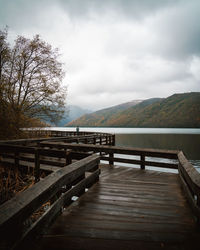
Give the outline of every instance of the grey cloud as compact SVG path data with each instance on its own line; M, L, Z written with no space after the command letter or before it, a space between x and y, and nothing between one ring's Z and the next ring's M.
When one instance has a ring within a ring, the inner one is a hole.
M161 54L166 57L176 58L181 60L185 60L185 58L190 57L196 54L200 55L200 24L199 20L200 14L200 1L193 0L189 1L181 1L182 4L179 3L178 5L173 7L174 8L167 9L161 13L159 17L155 18L154 22L150 28L152 28L159 38L158 42L161 43L153 50L156 52Z
M89 108L102 108L135 99L141 99L153 97L164 97L176 92L193 91L200 91L199 77L200 61L200 1L196 0L91 0L18 0L12 1L0 0L0 28L5 27L6 24L10 26L10 31L14 34L21 34L25 36L31 36L39 32L43 39L54 46L61 48L67 72L65 82L69 85L68 94L69 102Z
M102 1L96 0L60 0L61 5L68 10L71 15L80 17L80 15L82 16L86 16L90 14L92 12L101 13L101 14L105 12L106 11L112 10L112 11L125 16L130 17L134 19L140 18L150 13L152 14L160 9L161 9L169 5L173 5L180 1L178 0L167 0L163 1L153 0L100 0Z

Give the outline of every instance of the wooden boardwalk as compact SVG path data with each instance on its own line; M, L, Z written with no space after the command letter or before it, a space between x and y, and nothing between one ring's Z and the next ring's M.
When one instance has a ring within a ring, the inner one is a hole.
M101 165L101 171L100 180L81 197L63 212L33 249L61 249L98 250L117 249L125 250L134 249L138 250L147 249L199 249L200 241L200 236L191 210L181 188L178 174L166 173L155 171L113 166Z

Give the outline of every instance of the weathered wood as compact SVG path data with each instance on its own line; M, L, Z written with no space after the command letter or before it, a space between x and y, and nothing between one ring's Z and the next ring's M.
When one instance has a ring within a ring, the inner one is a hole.
M115 135L112 135L112 146L115 146Z
M41 205L55 195L62 186L66 185L71 183L85 172L97 165L99 161L99 156L93 155L88 157L70 165L59 170L49 175L43 180L39 182L35 185L21 193L17 196L3 204L0 208L0 231L3 236L6 233L11 229L13 225L17 225L19 222L23 221L37 209Z
M78 160L82 159L91 155L90 153L86 152L71 151L71 158L74 159Z
M191 163L190 164L184 155L182 151L178 153L179 167L180 170L187 183L190 187L194 193L199 194L200 194L200 175L198 171L193 167Z
M200 221L200 203L199 205L200 197L200 175L198 171L190 164L184 155L182 151L178 153L179 165L178 165L180 180L181 180L182 186L185 192L193 210L199 221Z
M102 145L102 136L100 136L100 145Z
M39 150L37 149L35 149L35 164L34 171L35 183L39 181L40 179L40 159Z
M112 239L116 239L127 240L131 240L131 233L134 232L133 239L141 241L153 241L156 236L156 240L170 240L174 241L176 238L180 242L184 240L185 235L190 238L189 233L194 225L191 218L191 214L186 204L183 196L178 188L177 179L177 175L169 175L156 172L138 170L135 176L137 180L133 180L134 176L133 172L127 168L116 168L112 166L112 168L107 168L102 175L103 180L98 188L98 192L94 191L87 193L84 197L80 210L85 208L87 216L92 213L92 221L86 219L80 214L74 222L70 217L65 227L68 233L67 237L76 237L79 232L79 236L92 238L95 237L104 237L104 239L110 240L107 232L111 232ZM137 148L127 148L108 146L115 142L115 138L109 134L83 134L77 135L75 132L73 138L65 137L59 138L67 133L54 133L58 138L47 141L32 142L35 147L27 147L16 145L0 144L0 154L3 155L3 160L20 167L22 162L26 160L33 164L35 161L35 174L38 179L39 174L36 174L39 164L42 168L42 163L51 164L49 157L62 159L59 166L70 163L72 159L80 159L86 157L92 152L103 154L108 156L101 156L101 160L107 160L111 166L116 162L121 162L140 165L142 170L147 166L153 166L165 168L177 169L177 164L173 163L146 161L144 157L151 157L169 159L179 159L179 176L185 193L197 218L200 219L200 176L196 169L188 162L182 152L170 150L141 149ZM0 214L0 223L3 217L8 218L0 226L0 233L5 236L6 232L20 231L22 227L22 221L25 219L42 204L53 197L58 193L59 201L72 189L67 190L75 185L80 185L76 193L77 197L85 192L85 184L79 183L86 183L85 178L91 178L91 182L88 187L98 180L99 171L97 165L100 159L96 156L89 162L85 162L84 166L80 166L78 162L69 165L70 171L66 172L66 166L63 173L61 170L56 171L53 176L45 178L45 182L25 195L22 200L15 198L13 204L7 203L9 211L4 206L3 215ZM49 213L44 221L54 217L59 212L61 203L55 201L55 207ZM114 154L132 155L140 156L140 160L114 157ZM112 222L106 221L102 222L100 214L110 218ZM149 223L144 225L139 222L140 215L146 219L142 223ZM127 217L135 218L133 222L128 222ZM148 181L144 181L144 176L149 173ZM85 175L86 171L96 173L89 175ZM89 145L99 143L108 145ZM10 227L12 223L17 226L14 228ZM97 217L95 217L95 211L99 211ZM111 218L114 214L119 216L116 218ZM67 155L68 150L70 153L70 160ZM36 148L38 143L42 148ZM189 219L180 220L180 218L188 218L189 215ZM92 202L93 198L96 199L95 203ZM155 225L155 221L161 223ZM173 237L169 235L173 231ZM188 226L183 229L182 225ZM38 153L33 157L34 152ZM77 142L81 144L71 144ZM175 227L174 219L177 223ZM102 231L105 227L107 231ZM17 232L15 237L19 236ZM54 185L50 185L51 181ZM39 224L36 227L40 228ZM95 225L93 229L90 228Z
M71 200L73 196L79 196L83 189L91 187L97 180L98 182L98 177L100 173L99 169L93 173L89 176L84 179L77 184L71 189L63 194L59 199L55 201L45 213L40 217L38 221L36 221L22 237L15 243L15 247L21 248L21 249L26 247L29 245L30 241L32 242L34 238L38 235L40 235L46 231L51 224L55 219L61 212L63 209L63 207L68 205L72 203L72 200Z
M0 153L11 153L16 152L14 153L18 152L25 153L30 153L34 154L34 149L33 147L29 147L16 145L0 144Z
M141 166L140 164L141 169L143 169L144 171L145 167L145 155L142 154L141 157Z
M73 249L122 249L159 249L163 248L168 249L198 249L200 241L198 231L189 207L178 184L178 174L163 173L156 171L147 170L143 171L139 169L118 167L107 168L106 165L102 169L100 181L85 194L59 217L53 226L49 229L40 242L41 249L48 249L53 244L52 249L61 248L70 245L71 240L77 237L81 239L82 244L78 241L73 243ZM98 247L97 239L101 239L101 245ZM108 247L109 241L112 241L112 245ZM127 240L130 244L126 245Z
M31 171L32 173L34 169L35 165L34 162L21 161L21 160L19 161L19 165L18 169L24 173L28 173L29 172L30 174L30 168L32 169ZM40 164L40 169L41 171L46 173L47 174L51 173L60 169L60 167L58 166L52 165ZM1 165L8 168L15 169L16 169L15 163L10 161L10 159L6 159L6 161L1 161Z
M112 159L114 159L114 155L115 154L111 153L109 155L109 165L113 165L114 164L114 160Z
M43 130L45 131L28 131L33 135L37 135L44 136L48 136L48 138L44 137L45 138L40 138L34 139L36 138L26 139L10 140L4 141L0 141L0 143L13 145L30 146L37 146L38 143L44 141L42 142L53 141L51 142L56 141L62 142L60 141L71 143L79 141L79 142L86 143L90 143L92 144L94 140L100 140L101 137L106 140L107 135L111 136L107 133L102 133L84 132L80 132L77 134L76 132L64 131L47 131ZM111 135L113 140L115 140L115 135Z
M66 158L66 163L65 161L66 165L70 165L72 162L72 151L71 150L67 150L66 152L65 150Z
M50 145L54 145L54 147L56 147L60 149L65 148L65 149L69 148L73 150L74 149L84 152L84 151L87 152L91 151L96 152L100 152L100 156L102 153L109 154L109 157L101 157L102 160L108 160L110 165L113 165L114 162L120 162L134 164L140 164L143 170L146 166L162 167L163 168L177 169L177 164L160 162L146 161L145 160L145 156L153 155L151 156L153 157L157 157L164 158L173 159L177 158L177 152L179 151L160 150L148 149L126 148L120 147L114 147L99 145L101 146L93 145L86 145L84 144L76 145L65 143L58 143L60 144L52 143L41 143L41 145L45 146ZM114 157L113 156L114 153L122 154L127 155L140 155L142 160L128 159Z
M81 144L77 145L66 143L55 143L48 142L44 143L41 143L41 145L46 146L51 145L51 144L58 148L73 149L75 148L81 151L85 151L104 152L108 154L111 153L119 154L132 155L139 155L143 154L146 156L158 157L162 158L173 159L177 159L177 155L178 151L173 150L169 150L149 149L137 148L125 147L127 148L122 147L118 147L99 145L95 145Z
M197 217L198 222L200 222L200 208L194 199L194 197L193 197L189 188L184 179L181 175L179 175L181 182L181 184L186 195L192 209L193 209L194 213Z

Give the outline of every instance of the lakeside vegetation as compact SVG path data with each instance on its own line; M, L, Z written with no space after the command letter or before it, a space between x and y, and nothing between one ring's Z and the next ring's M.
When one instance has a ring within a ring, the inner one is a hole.
M59 54L57 49L53 49L51 45L42 40L38 34L31 39L20 36L18 36L11 47L8 41L8 30L6 29L0 31L0 139L20 138L24 132L19 128L39 126L43 125L44 120L55 122L61 118L63 114L63 108L65 107L66 89L60 85L64 76L63 66L59 59Z

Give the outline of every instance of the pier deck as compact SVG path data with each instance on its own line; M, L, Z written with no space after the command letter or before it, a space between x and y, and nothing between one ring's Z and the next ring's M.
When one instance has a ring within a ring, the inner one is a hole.
M115 135L102 133L76 133L44 130L39 132L40 137L44 134L45 138L28 139L0 142L0 163L4 172L11 172L16 174L18 170L23 174L33 171L32 178L35 183L34 185L5 202L0 207L0 249L29 249L40 250L49 249L86 250L130 250L134 249L139 250L150 249L191 250L200 249L200 176L198 171L187 159L182 151L141 148L123 147L115 146ZM150 166L156 168L175 169L178 174L155 171L146 168ZM120 163L134 165L138 164L139 168L120 167L115 165ZM102 161L108 163L103 165ZM79 198L73 202L75 197Z
M200 235L190 207L181 188L180 182L178 174L168 173L115 166L101 165L101 173L99 181L61 214L39 242L36 249L81 249L94 250L119 249L123 250L136 249L197 249L200 242Z

